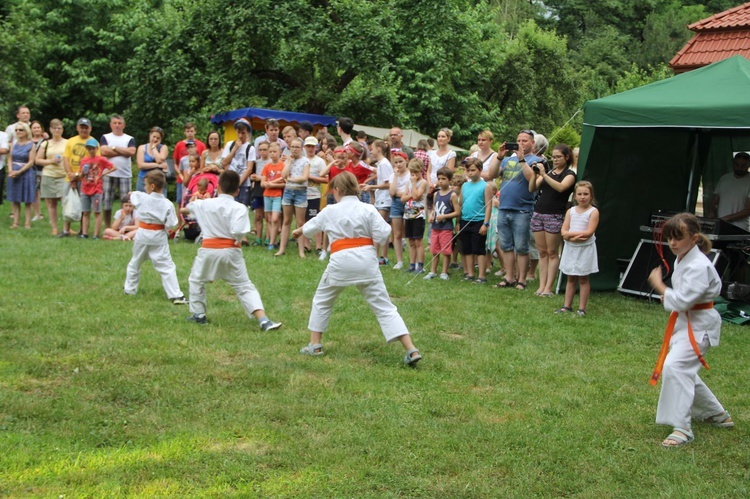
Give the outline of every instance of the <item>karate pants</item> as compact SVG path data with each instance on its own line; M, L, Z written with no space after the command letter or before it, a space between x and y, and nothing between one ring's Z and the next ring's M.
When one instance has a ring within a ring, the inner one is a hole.
M234 290L248 317L253 318L253 312L264 309L263 304L259 293L249 278L241 248L218 249L200 248L195 259L189 278L189 310L194 314L206 314L206 302L205 283L221 279L228 283Z
M172 260L168 244L158 245L148 245L137 242L133 243L132 257L127 267L126 278L123 291L127 294L133 294L137 293L141 272L142 263L150 259L154 268L161 276L163 287L169 299L181 298L184 294L181 292L176 274L176 266Z
M670 350L665 360L661 379L662 385L657 408L656 423L687 429L691 429L691 416L699 422L711 416L723 413L724 409L715 396L697 374L702 366L690 343L686 329L673 334L670 346ZM705 354L710 348L708 335L703 335L702 339L698 344L701 353Z
M351 285L358 289L374 313L379 323L385 339L389 343L409 333L407 328L395 305L391 302L382 278L367 284ZM323 333L327 330L333 306L338 296L345 288L350 287L345 285L337 286L328 283L328 270L322 277L312 301L312 309L308 326L311 331Z

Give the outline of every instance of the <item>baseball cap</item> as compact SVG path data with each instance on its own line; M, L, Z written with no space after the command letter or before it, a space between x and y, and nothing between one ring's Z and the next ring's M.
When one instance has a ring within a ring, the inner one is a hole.
M240 125L247 127L248 131L252 129L250 122L246 119L244 118L240 118L233 125L236 130Z
M90 127L92 126L90 120L86 118L81 118L77 121L77 125L82 125Z
M309 136L304 141L304 146L313 145L313 146L317 146L319 142L318 141L315 137Z
M90 138L85 142L85 147L92 147L96 148L99 147L99 144L96 139ZM80 121L79 119L79 124L81 124Z

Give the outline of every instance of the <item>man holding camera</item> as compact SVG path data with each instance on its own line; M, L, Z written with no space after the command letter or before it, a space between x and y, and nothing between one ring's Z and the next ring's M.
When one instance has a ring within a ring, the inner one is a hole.
M526 277L529 265L529 244L530 222L534 206L534 194L529 192L529 181L535 176L531 166L542 159L533 154L534 140L534 132L530 130L523 130L518 134L516 143L503 143L490 165L488 175L491 180L502 174L502 180L498 220L498 231L503 264L507 276L495 287L504 288L514 287L522 291L527 288ZM512 152L511 156L501 160L507 152ZM514 270L517 274L517 281L514 277Z

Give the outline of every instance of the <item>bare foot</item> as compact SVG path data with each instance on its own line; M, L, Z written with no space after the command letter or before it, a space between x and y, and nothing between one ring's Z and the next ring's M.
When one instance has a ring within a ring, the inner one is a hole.
M285 253L281 251L278 252L274 254L275 257L284 255Z

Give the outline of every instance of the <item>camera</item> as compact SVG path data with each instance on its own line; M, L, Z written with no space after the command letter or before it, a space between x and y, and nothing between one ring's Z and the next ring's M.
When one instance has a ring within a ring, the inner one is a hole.
M538 174L542 171L542 167L547 174L551 169L546 159L542 159L541 161L535 162L530 165L533 171Z
M505 149L508 151L517 151L519 148L519 144L516 142L506 142L505 145Z

